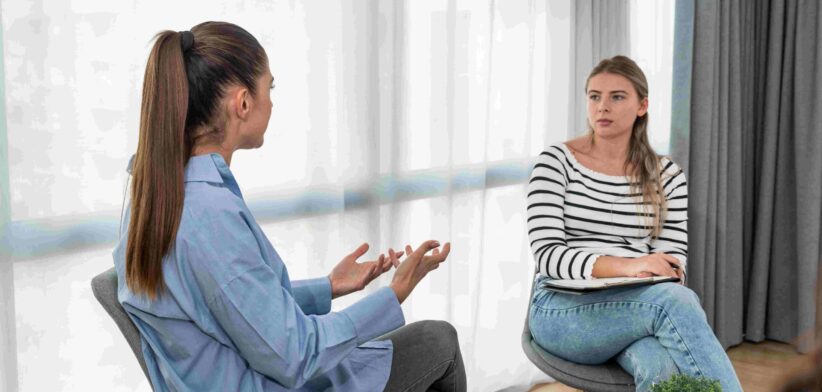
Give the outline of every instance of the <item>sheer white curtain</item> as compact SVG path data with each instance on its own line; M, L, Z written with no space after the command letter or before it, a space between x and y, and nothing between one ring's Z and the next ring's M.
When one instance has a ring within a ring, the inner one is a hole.
M342 257L364 241L371 244L370 258L391 246L397 248L432 238L453 243L450 260L427 278L403 306L408 322L429 318L449 320L459 333L471 391L521 388L546 379L523 355L519 342L533 266L525 230L525 188L531 161L544 147L575 135L574 105L584 99L575 77L575 50L593 44L576 36L574 1L486 0L331 2L246 0L229 4L221 2L80 1L1 0L6 122L7 181L0 175L0 193L10 201L8 217L0 216L0 227L8 226L0 246L0 264L11 258L13 269L0 268L0 282L11 282L12 289L4 285L0 309L14 309L13 321L0 313L0 329L13 325L14 346L1 342L0 377L13 377L20 390L149 390L148 385L114 324L92 297L88 281L109 267L126 177L125 164L136 147L142 77L152 35L163 29L184 30L204 20L225 20L244 26L265 46L275 78L274 109L263 148L236 153L231 165L248 203L295 278L324 275ZM334 302L338 310L360 297L356 294ZM365 291L388 283L389 274Z
M675 4L676 0L630 0L630 35L631 46L630 55L645 72L649 86L649 140L656 152L665 155L669 154L670 149L671 107L673 56L673 21Z
M230 4L215 1L181 2L2 1L11 219L9 235L13 267L17 377L20 390L147 390L148 386L117 330L91 296L89 279L111 265L110 252L126 179L124 167L136 145L142 76L151 36L162 29L184 30L204 20L227 20L241 25L261 40L268 54L275 79L274 108L264 147L236 154L231 166L256 217L296 278L323 275L344 255L366 240L373 246L368 255L433 238L453 243L450 260L421 285L403 306L408 322L430 318L449 320L458 329L471 390L496 390L547 379L523 357L519 342L533 266L526 242L523 193L532 158L548 145L568 138L569 86L572 2L511 1L303 2L242 1ZM355 295L334 302L337 309L359 298ZM389 275L373 286L387 284Z

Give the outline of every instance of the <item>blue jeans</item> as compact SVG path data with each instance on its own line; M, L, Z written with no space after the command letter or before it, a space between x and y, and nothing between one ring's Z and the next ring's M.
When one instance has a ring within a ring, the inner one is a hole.
M552 354L573 362L584 364L601 364L613 358L628 372L633 375L638 390L648 390L652 385L666 380L674 374L680 373L695 376L703 376L720 381L723 391L741 391L741 387L730 361L707 322L705 314L695 293L686 287L675 283L667 283L629 288L617 288L581 295L559 293L541 288L540 284L546 277L540 276L535 286L529 318L529 326L535 341Z

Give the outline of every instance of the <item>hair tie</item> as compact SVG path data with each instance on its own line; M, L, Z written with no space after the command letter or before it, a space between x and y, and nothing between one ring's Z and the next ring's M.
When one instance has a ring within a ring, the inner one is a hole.
M187 52L192 47L194 42L194 38L193 34L189 31L182 31L177 33L181 34L180 35L181 49L183 53Z

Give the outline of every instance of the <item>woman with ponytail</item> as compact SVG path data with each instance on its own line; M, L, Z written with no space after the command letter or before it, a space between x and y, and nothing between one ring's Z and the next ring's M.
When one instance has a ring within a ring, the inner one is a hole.
M327 277L291 282L286 267L250 213L229 166L235 150L261 147L272 109L269 91L274 86L266 53L257 40L243 29L230 23L206 22L184 32L165 31L158 34L149 56L143 88L138 148L128 167L133 176L130 204L124 218L124 234L114 253L119 300L141 334L142 350L154 391L232 391L339 390L343 391L418 390L464 391L467 384L455 329L446 322L424 321L405 326L401 304L421 280L447 258L451 246L433 240L396 252L392 249L374 261L356 262L369 249L366 243L342 259ZM361 289L391 267L397 268L391 283L339 312L330 312L332 299Z
M617 56L601 61L591 72L584 87L587 98L589 131L587 135L550 147L539 156L528 186L527 207L529 238L538 273L529 316L529 326L535 341L548 351L567 360L583 364L599 364L615 359L634 379L639 391L679 373L718 379L724 391L740 391L741 387L728 358L709 326L696 294L685 286L687 254L687 188L685 173L670 158L657 156L648 142L648 85L642 70L629 57ZM630 288L614 288L584 295L576 295L552 291L541 286L547 279L588 279L614 277L666 276L680 279L680 283L666 283Z

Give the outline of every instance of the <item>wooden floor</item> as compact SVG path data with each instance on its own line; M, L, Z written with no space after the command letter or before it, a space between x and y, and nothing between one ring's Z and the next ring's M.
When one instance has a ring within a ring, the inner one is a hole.
M745 392L764 392L774 390L774 383L779 381L786 372L796 368L805 356L797 353L793 346L782 343L767 341L760 343L750 343L746 342L730 349L728 353ZM558 383L535 385L530 392L570 392L579 390Z

